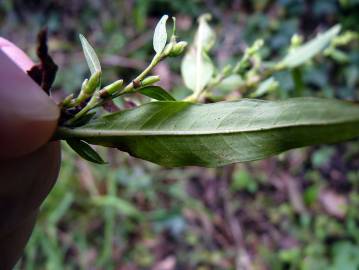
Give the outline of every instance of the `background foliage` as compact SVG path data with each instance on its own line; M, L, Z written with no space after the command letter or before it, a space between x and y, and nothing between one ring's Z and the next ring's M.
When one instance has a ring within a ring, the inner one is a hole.
M135 159L115 150L98 149L111 162L109 166L93 165L80 159L64 145L63 152L63 165L58 182L43 206L37 225L18 269L202 269L359 269L359 145L357 140L334 146L327 145L296 150L264 161L232 165L216 169L206 169L194 167L182 169L168 169ZM109 82L119 78L131 79L147 64L153 54L152 39L154 25L163 14L177 16L178 36L190 42L193 36L197 16L207 12L213 15L212 23L219 41L213 51L213 56L220 65L238 60L245 48L258 38L263 38L265 42L264 58L271 58L285 54L292 35L296 32L308 37L339 22L345 30L359 31L359 18L355 12L359 5L358 0L291 0L221 1L153 0L110 1L90 0L67 1L1 0L0 5L0 35L8 38L35 56L36 32L46 25L51 33L49 45L60 69L53 94L57 98L77 90L88 71L77 33L84 33L95 47L105 71L103 80ZM314 62L304 68L305 95L332 97L358 101L359 50L357 42L345 48L344 55ZM188 94L179 75L180 59L174 58L160 64L155 72L161 76L161 85L178 98ZM281 87L268 98L286 98L293 95L294 87L290 74L284 72L275 76ZM217 91L233 90L231 84Z

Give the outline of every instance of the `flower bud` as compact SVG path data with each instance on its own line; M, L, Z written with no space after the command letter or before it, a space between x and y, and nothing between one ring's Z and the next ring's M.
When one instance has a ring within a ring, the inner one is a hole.
M297 34L294 34L291 39L291 48L296 48L300 46L301 44L302 46L303 41L303 37Z
M168 43L165 47L163 51L163 55L169 56L171 54L173 47L175 43L173 42L169 42L171 43Z
M123 85L123 80L118 80L108 85L101 90L100 91L100 96L103 98L111 95L115 93L121 89Z
M159 76L149 76L142 80L141 85L142 86L146 86L151 85L159 81L160 81L160 80Z
M90 95L93 94L97 87L99 86L100 82L101 72L99 71L93 74L92 74L90 78L86 84L83 90L86 95Z
M249 48L247 50L248 55L251 56L252 56L257 53L264 44L264 41L261 39L257 40L256 40L253 45Z
M183 52L187 45L187 42L183 41L179 41L181 42L175 43L170 52L168 55L171 57L175 57L180 55Z
M229 76L232 72L232 66L230 65L226 65L222 70L221 72L224 77L225 77Z
M71 94L67 96L66 96L64 100L62 102L63 107L66 107L70 105L74 96L75 95Z
M81 90L85 89L86 86L88 82L88 79L86 79L82 82L81 89Z

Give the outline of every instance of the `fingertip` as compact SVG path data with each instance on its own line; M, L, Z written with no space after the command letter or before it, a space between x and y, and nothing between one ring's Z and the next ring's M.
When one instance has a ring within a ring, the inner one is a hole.
M34 64L32 60L19 48L14 44L8 40L2 37L0 37L0 50L4 52L9 58L25 72L31 69Z
M5 53L0 49L0 143L0 159L17 157L32 152L40 147L50 140L56 128L59 116L59 108L33 80L27 75L19 64L17 64Z

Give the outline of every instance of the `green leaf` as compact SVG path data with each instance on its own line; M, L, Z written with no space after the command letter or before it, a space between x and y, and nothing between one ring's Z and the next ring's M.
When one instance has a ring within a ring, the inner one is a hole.
M215 41L215 35L213 31L209 26L207 22L210 18L208 15L202 15L199 19L199 26L196 34L194 43L188 51L183 59L181 66L181 71L184 82L187 87L197 93L201 91L208 83L212 77L214 71L214 67L210 58L208 55L209 50L211 49Z
M228 94L232 92L233 92L234 89L238 89L240 87L244 84L243 78L239 75L237 74L233 74L231 75L230 75L221 81L216 87L216 88L220 90L224 93Z
M186 86L190 89L194 91L199 91L203 89L208 83L212 77L214 71L214 67L212 62L208 55L203 52L201 56L197 57L197 50L194 48L190 48L187 53L184 57L181 66L181 71L184 82Z
M89 43L85 37L81 34L79 36L82 46L87 63L91 72L91 74L95 74L97 72L101 72L101 68L100 63L95 51L91 45Z
M99 164L104 164L106 163L96 151L90 146L85 142L81 140L77 139L67 139L66 141L71 148L83 158L91 162Z
M272 77L271 77L261 82L261 83L256 90L252 93L250 95L251 98L257 98L269 93L275 90L278 86L278 82Z
M168 19L168 15L164 15L157 24L155 28L153 39L153 47L155 51L157 54L161 53L166 45L167 41L167 36L166 23Z
M359 135L359 106L348 102L329 99L311 98L295 98L287 100L268 101L245 99L234 102L222 102L210 104L195 104L187 102L152 102L130 110L118 112L100 117L79 128L72 129L60 128L57 133L57 138L77 138L95 144L118 148L134 156L166 166L179 166L194 165L214 167L232 163L263 159L290 149L317 144L334 143L354 138Z
M93 201L96 205L100 206L109 207L113 207L118 210L121 214L128 216L137 217L141 217L141 212L131 203L127 201L117 197L113 196L95 196L94 198L93 196Z
M211 51L210 50L213 46L215 43L216 37L215 33L207 22L212 19L210 14L205 14L200 16L198 20L199 24L199 26L195 36L195 44L197 44L197 47L202 47L205 52Z
M76 127L81 126L89 122L96 114L96 112L92 112L90 113L89 113L83 116L72 123L71 122L71 127Z
M166 91L162 88L158 86L149 86L141 88L138 90L136 90L142 94L151 98L154 99L161 101L175 101L175 98L173 97Z
M333 38L337 36L341 29L340 25L336 25L331 28L325 32L317 35L317 37L311 40L305 44L297 48L288 54L278 65L293 68L303 64L319 53L323 50L329 45Z

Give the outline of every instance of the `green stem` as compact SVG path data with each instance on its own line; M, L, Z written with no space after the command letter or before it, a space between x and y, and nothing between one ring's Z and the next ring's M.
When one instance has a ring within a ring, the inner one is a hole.
M246 90L254 88L256 87L263 81L271 76L275 73L284 70L284 67L279 66L275 66L275 67L267 69L260 74L256 80L248 82L244 82L240 89L242 93L248 91ZM184 101L193 102L198 102L201 96L205 93L211 90L215 87L219 85L222 81L235 73L232 71L231 73L225 76L222 74L218 74L201 92L193 94L184 99Z
M125 94L128 94L134 92L138 87L136 86L136 82L140 83L152 70L157 64L167 56L165 53L159 53L161 54L156 54L147 68L140 74L130 83L123 88L123 90L108 97L104 98L101 97L98 91L94 93L91 99L84 108L66 123L66 124L70 125L82 117L88 112L93 109L102 105L107 100L116 98Z
M104 228L104 232L103 239L104 239L101 253L98 260L98 265L107 269L114 269L114 265L111 261L113 246L113 238L115 226L116 211L115 211L114 207L106 207L104 210L104 222L105 220ZM112 173L107 179L106 185L107 191L107 196L112 197L116 197L116 176Z
M294 97L298 97L303 96L303 91L304 85L302 75L302 71L300 67L298 67L291 70L291 74L294 85Z
M200 91L196 92L184 99L184 101L192 102L196 102L200 100L201 96L202 96L207 92L211 90L215 87L219 85L223 80L229 76L230 75L225 75L222 73L220 73L210 81L207 86ZM232 74L231 72L230 76Z
M135 82L141 82L152 70L158 63L166 57L166 55L160 54L156 54L147 68L140 74L119 93L113 95L112 98L115 98L124 94L132 92L136 87L134 83Z
M90 100L83 109L79 112L72 118L65 123L69 125L70 125L74 123L92 109L101 105L104 101L104 99L99 96L99 95L97 91L92 97Z
M65 127L58 127L55 132L52 138L53 141L60 140L65 140L73 138L76 138L81 139L87 137L97 137L95 136L102 134L99 132L95 132L91 131L74 129Z

